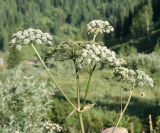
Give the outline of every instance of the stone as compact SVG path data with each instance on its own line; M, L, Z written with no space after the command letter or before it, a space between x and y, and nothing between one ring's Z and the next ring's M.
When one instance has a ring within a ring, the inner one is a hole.
M125 128L121 127L117 127L114 133L128 133L128 130ZM111 127L109 128L103 129L101 133L113 133L113 131L115 127Z

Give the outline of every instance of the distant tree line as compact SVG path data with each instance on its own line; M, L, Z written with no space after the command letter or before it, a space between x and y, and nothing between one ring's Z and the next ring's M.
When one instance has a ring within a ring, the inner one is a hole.
M94 19L100 19L107 20L114 26L115 30L114 34L112 35L112 39L118 41L124 38L141 37L141 36L149 34L152 29L156 29L160 28L160 0L100 0L0 0L0 50L5 51L8 47L8 42L11 35L13 32L24 29L29 27L40 28L45 31L51 32L54 36L55 43L57 43L61 40L69 39L70 38L75 40L82 38L86 38L86 32L84 32L85 27L88 22ZM108 39L106 36L104 39Z

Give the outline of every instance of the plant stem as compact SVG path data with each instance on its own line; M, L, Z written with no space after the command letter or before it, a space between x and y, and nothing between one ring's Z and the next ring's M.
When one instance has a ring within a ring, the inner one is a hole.
M93 41L94 43L95 41L95 40L99 32L97 32L94 34Z
M130 102L133 92L134 91L130 91L130 95L129 96L126 104L121 114L120 115L120 116L116 125L112 133L114 133L116 130L125 112Z
M82 112L80 112L81 108L80 99L80 89L79 76L79 69L78 69L76 64L76 60L73 60L75 68L76 76L76 81L77 95L77 111L79 119L80 129L81 129L81 133L85 133L83 121Z
M85 105L88 94L89 90L90 83L91 81L92 75L96 67L96 65L94 65L93 70L92 68L89 74L89 77L86 88L85 93L84 99L83 106ZM93 38L93 42L95 42L95 40L99 32L98 32L96 33L95 33Z
M76 81L77 95L77 109L80 110L80 90L79 77L79 71L80 70L76 69Z
M80 125L81 131L81 133L85 133L83 121L82 113L80 113L82 112L78 113Z
M90 73L89 72L89 77L86 88L85 93L84 99L83 106L85 105L86 101L88 95L89 89L90 84L93 73L96 67L96 65L94 65L94 66Z
M72 107L76 109L76 108L74 104L73 104L63 91L56 81L53 77L52 75L45 64L38 52L34 45L32 43L32 47L37 55L42 64L50 77L54 83L57 88L59 89L62 94L71 105L72 106L74 106Z
M89 89L90 84L93 73L96 67L96 65L94 65L93 70L92 68L89 74L89 77L86 88L85 93L84 99L83 106L85 105L86 101L88 95ZM95 33L93 38L93 42L95 42L95 40L99 32L98 32L96 33Z

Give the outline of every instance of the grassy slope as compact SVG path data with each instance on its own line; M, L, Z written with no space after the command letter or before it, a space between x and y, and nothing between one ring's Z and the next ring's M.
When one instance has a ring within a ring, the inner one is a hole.
M88 103L95 102L96 104L95 108L86 115L85 119L88 121L87 124L94 127L93 120L90 118L93 117L97 121L98 118L100 123L99 128L104 126L108 126L108 122L111 125L115 123L117 119L117 116L120 112L120 94L123 84L117 82L113 77L112 70L107 67L101 70L97 69L94 73L91 86L90 93L88 97ZM144 125L149 123L147 118L149 114L153 114L153 118L159 115L158 109L160 105L160 98L159 96L160 92L159 81L159 77L160 73L157 73L152 76L155 80L155 88L139 88L135 90L134 96L128 109L127 110L126 114L130 116L135 116L141 119ZM55 62L53 67L51 71L55 78L69 97L74 101L75 101L76 94L74 74L74 69L71 62L61 63L63 62ZM26 72L38 78L40 81L49 80L48 76L45 71L41 66L35 67L28 65L22 63L21 68ZM84 92L87 81L88 74L81 72L80 80L82 93L81 94L83 98ZM61 112L58 109L58 115L63 115L56 118L53 116L53 121L58 121L54 119L62 119L62 122L71 109L68 105L68 108ZM28 59L33 58L33 51L24 49L26 51L24 56ZM128 96L127 92L123 91L122 90L123 104L125 104L127 96ZM54 104L58 108L65 104L63 99L58 102ZM67 124L72 125L76 118L71 118ZM57 98L59 99L63 98L60 93L56 90ZM5 79L5 73L10 73L6 71L1 71L1 76ZM124 119L121 126L127 126ZM144 97L141 96L141 92L145 93Z
M120 113L120 105L121 89L119 89L123 87L123 84L117 82L113 77L112 70L107 68L106 68L102 70L97 69L93 76L92 83L90 87L90 93L88 97L88 103L90 103L95 102L96 104L95 108L91 111L89 117L87 114L87 121L89 121L89 125L89 126L93 126L90 122L94 122L89 118L94 114L98 114L95 116L96 122L98 118L99 121L100 122L96 124L102 123L101 124L99 128L105 125L105 123L110 123L111 125L115 123L116 123L117 119L116 113L115 115L114 112ZM159 85L159 80L157 80L157 75L160 75L160 73L156 75L153 75L156 80L155 81L155 87L153 88L138 88L136 89L130 105L128 109L127 110L126 114L130 116L134 116L138 117L142 121L144 125L143 124L144 129L147 123L148 125L148 115L152 113L153 119L159 114L158 108L159 108L160 99L158 94L160 94ZM63 64L65 63L56 62L56 67L52 69L52 72L55 77L63 89L67 94L69 97L74 99L76 97L76 93L74 76L74 70L70 64L66 63L67 65ZM89 75L84 72L82 72L80 78L81 86L82 94L81 92L82 97L84 96L85 84L86 86L88 76ZM122 90L123 104L125 104L128 96L128 93ZM122 125L123 126L127 126L125 120L123 120ZM141 95L142 91L145 95L143 98ZM110 117L111 113L113 115ZM106 122L106 121L110 121L111 122Z

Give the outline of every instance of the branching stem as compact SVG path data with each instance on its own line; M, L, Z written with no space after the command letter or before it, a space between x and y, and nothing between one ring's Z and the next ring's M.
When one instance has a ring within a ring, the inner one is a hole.
M32 45L31 43L32 47L37 55L42 64L50 77L55 85L60 91L65 98L71 105L72 107L76 109L76 107L70 100L63 91L56 81L53 77L51 73L50 72L42 59L37 50L33 44Z
M94 43L95 41L95 40L99 32L97 32L94 34L93 41Z
M127 102L122 112L121 113L117 123L112 133L114 133L116 130L125 112L130 102L133 92L131 89L130 94L128 98Z
M80 126L81 132L81 133L85 133L84 125L83 122L83 118L81 110L80 97L80 88L79 75L79 69L77 68L76 59L73 60L74 63L76 76L76 81L77 95L77 111L79 119Z
M91 70L89 74L89 76L86 88L85 93L83 105L84 106L86 102L89 91L89 88L92 76L93 76L93 73L96 67L96 65L94 65L94 66Z

